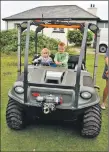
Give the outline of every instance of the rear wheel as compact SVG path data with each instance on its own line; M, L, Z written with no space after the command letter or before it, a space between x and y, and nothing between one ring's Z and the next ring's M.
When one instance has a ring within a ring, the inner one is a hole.
M12 129L19 130L23 129L25 126L24 115L22 111L22 109L18 104L17 105L13 99L9 99L9 100L6 111L6 120L8 127Z
M83 117L82 128L81 135L85 137L92 138L96 137L100 132L101 126L101 109L98 103L97 105L93 106L87 110L85 112Z
M101 53L105 53L107 49L107 46L105 44L101 44L99 47L99 52Z

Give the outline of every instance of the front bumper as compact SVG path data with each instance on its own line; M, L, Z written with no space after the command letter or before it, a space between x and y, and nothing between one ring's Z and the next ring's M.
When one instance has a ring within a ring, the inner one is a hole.
M83 100L80 96L78 101L78 105L77 109L74 105L74 98L72 98L72 101L62 103L61 105L56 105L56 109L74 110L83 109L89 107L90 107L99 103L100 101L100 99L97 93L96 92L93 98L88 100ZM14 101L18 102L18 103L28 107L32 107L41 108L42 106L42 104L41 103L34 100L31 100L30 96L28 97L28 101L24 103L24 94L20 95L16 94L14 90L12 89L8 92L8 96L14 100ZM71 95L73 96L76 94Z

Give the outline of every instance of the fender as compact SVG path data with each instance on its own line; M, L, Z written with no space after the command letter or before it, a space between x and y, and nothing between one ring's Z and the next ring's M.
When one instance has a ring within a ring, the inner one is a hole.
M100 41L99 45L103 44L107 46L108 48L108 41Z

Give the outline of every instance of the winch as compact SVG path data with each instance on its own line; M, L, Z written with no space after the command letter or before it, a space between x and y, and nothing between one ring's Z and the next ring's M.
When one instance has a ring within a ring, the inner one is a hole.
M44 96L39 96L35 99L39 102L42 102L42 109L45 115L46 114L47 114L51 112L56 110L56 105L62 104L62 97L57 97L51 94L50 95Z

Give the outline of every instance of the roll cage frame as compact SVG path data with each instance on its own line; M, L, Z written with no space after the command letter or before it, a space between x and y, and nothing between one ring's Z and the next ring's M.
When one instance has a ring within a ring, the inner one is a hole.
M21 74L21 35L23 31L27 29L26 38L25 50L24 59L24 103L28 102L27 101L27 92L28 86L32 86L47 87L55 88L70 89L74 89L75 91L75 108L78 108L78 102L80 87L80 82L81 68L83 57L85 60L86 63L86 59L87 35L88 29L90 29L95 35L96 33L97 40L95 53L94 66L93 77L94 85L96 85L96 75L98 64L99 43L100 37L100 31L96 24L88 23L80 23L72 21L61 19L55 20L55 19L48 21L50 20L43 20L45 19L41 20L27 21L20 24L18 24L18 78ZM40 32L45 28L71 28L80 29L83 33L83 38L81 46L80 54L78 64L76 76L76 82L75 86L67 86L55 84L46 84L32 83L28 82L28 60L29 44L29 40L30 36L29 35L30 31L30 27L31 25L35 25L37 27L35 33L35 52L37 55L37 36L38 32ZM91 26L95 26L96 28L94 29L93 27L91 30Z

